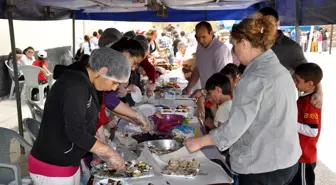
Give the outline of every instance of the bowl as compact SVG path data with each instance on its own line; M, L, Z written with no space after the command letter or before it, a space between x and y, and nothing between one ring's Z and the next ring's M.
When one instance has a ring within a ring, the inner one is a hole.
M163 155L171 153L176 151L183 147L183 145L182 143L172 139L161 139L163 140L158 140L148 141L140 143L136 146L136 150L138 154L141 153L142 150L145 145L147 145L147 146L151 152L156 154L159 155Z

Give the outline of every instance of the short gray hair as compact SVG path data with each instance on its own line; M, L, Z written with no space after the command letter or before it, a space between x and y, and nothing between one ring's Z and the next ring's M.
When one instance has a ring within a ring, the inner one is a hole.
M108 68L108 73L107 71L106 77L111 78L111 80L113 80L117 82L123 83L127 82L130 76L131 72L131 67L127 57L120 52L117 51L110 48L104 47L97 49L92 52L89 61L89 66L94 70L98 72L101 68L105 67Z

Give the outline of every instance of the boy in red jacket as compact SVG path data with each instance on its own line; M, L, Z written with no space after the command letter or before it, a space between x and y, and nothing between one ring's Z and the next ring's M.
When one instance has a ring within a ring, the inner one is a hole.
M295 71L295 77L296 75L295 83L297 88L299 92L302 92L302 94L297 101L298 111L298 128L300 143L302 151L302 155L299 160L299 169L296 175L290 185L315 185L315 175L314 170L316 166L317 156L317 149L316 145L320 134L321 126L321 109L314 107L311 103L311 97L314 92L315 94L316 85L319 84L323 76L322 70L317 64L313 63L306 63L298 66Z

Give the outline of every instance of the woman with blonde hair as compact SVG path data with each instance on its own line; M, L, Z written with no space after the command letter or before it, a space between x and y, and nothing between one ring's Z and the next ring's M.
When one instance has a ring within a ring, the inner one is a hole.
M288 185L298 170L298 160L301 155L301 150L297 130L297 118L296 89L291 76L287 69L281 65L276 55L268 46L275 42L274 32L276 25L272 17L259 15L252 18L243 19L238 25L233 25L231 32L231 40L234 51L242 64L246 66L244 74L235 87L229 119L216 129L212 130L210 134L200 137L191 138L185 141L186 146L190 152L196 151L203 147L212 145L216 146L219 150L223 151L229 148L230 161L232 170L239 174L239 185Z
M149 42L150 54L154 53L156 51L161 52L165 51L164 50L160 48L158 44L157 45L156 40L158 36L158 34L156 30L150 30L145 34L150 38Z

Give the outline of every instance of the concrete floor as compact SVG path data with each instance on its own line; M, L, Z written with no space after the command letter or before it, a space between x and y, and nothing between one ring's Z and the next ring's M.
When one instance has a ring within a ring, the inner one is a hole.
M336 160L335 156L336 152L336 148L334 143L336 140L336 125L333 118L334 111L334 105L336 101L334 94L336 94L335 84L333 79L335 79L336 59L336 54L330 55L326 53L321 54L317 53L306 54L308 61L317 63L323 68L324 76L322 83L324 92L324 99L322 123L322 130L318 146L318 155L319 161L316 170L316 185L336 185ZM0 100L0 127L10 128L17 131L17 113L15 100ZM23 176L27 176L27 155L19 155L19 147L17 142L13 141L13 145L11 151L12 161L21 165L22 173ZM29 109L23 101L22 112L23 118L31 117ZM29 136L28 138L26 133L25 138L30 142Z

